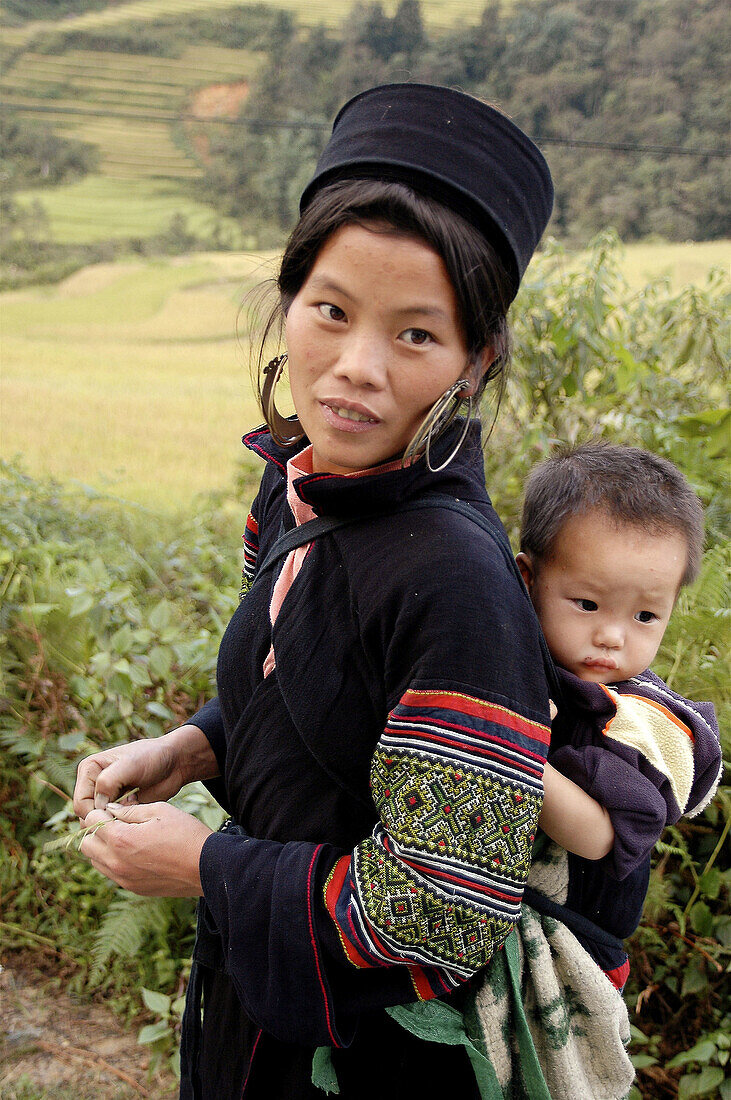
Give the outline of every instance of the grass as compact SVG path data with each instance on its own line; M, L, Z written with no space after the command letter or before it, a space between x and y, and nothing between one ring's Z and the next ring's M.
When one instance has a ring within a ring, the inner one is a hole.
M4 323L2 380L2 452L5 458L21 452L30 473L51 473L63 480L73 479L158 510L175 511L199 492L230 487L237 462L242 456L241 433L260 419L251 392L245 352L235 337L237 311L246 289L261 271L262 257L228 254L201 258L107 265L86 269L59 286L1 295Z
M728 270L731 259L731 239L705 242L663 243L637 242L624 245L622 252L622 270L631 288L640 289L651 282L667 278L672 290L678 290L684 286L703 283L711 269L719 267ZM582 253L569 253L557 261L557 271L574 268L582 262Z
M88 1092L84 1087L77 1084L72 1087L53 1085L53 1100L135 1100L140 1094L138 1090L123 1086L116 1087L112 1085L109 1090L105 1092L103 1098L97 1086L90 1088ZM44 1086L37 1085L27 1077L4 1088L0 1095L3 1100L50 1100L51 1095Z
M218 223L235 242L239 233L237 222L221 216L211 207L186 195L175 181L170 180L137 178L130 180L98 176L88 176L80 180L52 189L19 192L14 196L20 204L27 205L37 202L43 207L49 220L53 238L60 243L90 243L111 238L147 237L165 230L174 215L180 214L185 218L189 228L204 235L210 233Z
M684 285L702 282L712 267L723 267L728 271L731 260L731 240L719 240L706 242L664 243L639 243L626 246L624 270L630 284L634 286L642 286L648 281L667 276L675 290Z
M31 289L0 294L3 323L3 367L0 385L3 457L22 454L28 472L76 480L157 510L173 511L186 506L197 492L229 488L242 454L240 434L261 419L251 391L246 348L236 339L236 317L246 289L271 273L272 257L223 253L153 261L132 261L88 267L56 287ZM675 287L704 276L710 265L729 260L729 241L697 245L628 245L624 261L629 280L638 287L649 276L668 274Z

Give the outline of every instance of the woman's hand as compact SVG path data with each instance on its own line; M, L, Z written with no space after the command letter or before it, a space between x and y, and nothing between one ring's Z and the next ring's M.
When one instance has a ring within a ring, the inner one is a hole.
M138 788L135 800L141 803L165 801L174 796L185 784L195 780L211 778L219 773L215 756L205 735L197 726L186 724L159 738L140 740L97 753L87 758L79 765L74 796L74 811L85 825L92 810L104 810L108 803L120 798L127 790Z
M197 819L162 801L144 805L119 805L111 802L105 810L93 810L87 815L85 825L91 825L104 821L110 822L84 838L79 849L98 871L124 888L142 896L195 897L202 895L199 867L200 852L205 841L212 831Z

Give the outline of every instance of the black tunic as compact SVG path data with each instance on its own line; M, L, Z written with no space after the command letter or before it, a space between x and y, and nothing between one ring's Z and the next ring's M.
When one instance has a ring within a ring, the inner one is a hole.
M195 983L205 1005L201 1032L193 1004L184 1024L182 1096L238 1100L240 1096L287 1100L325 1095L310 1084L314 1048L330 1046L342 1096L477 1095L464 1051L422 1042L398 1028L384 1007L444 994L459 997L505 939L517 918L542 796L542 771L548 744L548 694L536 619L486 491L476 426L459 456L439 475L424 465L355 477L315 474L298 479L296 492L319 513L363 518L314 541L271 629L268 609L277 569L255 569L282 530L295 524L286 498L285 453L260 429L244 441L268 461L248 527L247 557L254 580L226 630L218 661L218 696L192 720L208 735L223 776L211 786L240 828L208 837L199 863L204 891ZM443 509L377 514L434 492L468 502L490 523L498 542L468 518ZM277 668L264 679L262 666L273 641Z

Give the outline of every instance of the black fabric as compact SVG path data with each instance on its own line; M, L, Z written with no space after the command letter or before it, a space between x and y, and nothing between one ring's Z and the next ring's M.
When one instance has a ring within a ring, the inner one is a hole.
M609 933L567 905L560 905L527 885L524 894L524 902L542 914L548 916L565 925L575 936L588 953L602 970L611 971L621 966L627 958L623 942L620 938Z
M318 162L314 176L302 195L300 210L304 211L322 186L339 179L371 177L400 180L462 214L482 231L501 255L511 275L514 294L550 218L553 202L553 187L548 166L535 144L505 115L469 95L444 87L420 84L390 84L369 89L350 100L336 116L331 137Z
M502 554L508 568L515 576L522 587L523 581L504 531L488 521L473 507L443 494L433 494L429 497L408 502L394 511L385 514L391 515L398 511L412 511L431 508L442 508L457 512L481 528L495 543ZM318 517L282 534L258 567L262 573L272 564L287 556L291 551L347 524L358 522L358 517L338 518ZM561 682L543 635L539 632L539 640L543 649L544 665L553 701L558 704L562 693ZM529 601L527 589L524 594Z
M233 616L220 647L218 671L219 698L191 720L206 732L222 765L227 804L241 831L211 835L204 845L200 867L206 903L219 943L225 971L206 965L197 948L197 987L205 1007L200 1039L184 1046L200 1082L184 1066L182 1096L239 1100L246 1080L245 1100L295 1100L313 1096L308 1073L315 1046L330 1045L347 1085L342 1096L390 1095L386 1073L390 1063L400 1065L392 1095L407 1093L413 1080L426 1092L441 1063L456 1095L472 1097L472 1075L464 1052L438 1047L429 1055L390 1020L382 1007L412 1001L417 997L406 966L355 968L346 960L337 930L323 903L323 887L337 860L370 834L378 818L369 789L369 765L386 717L410 683L433 687L437 676L475 696L497 701L547 727L548 693L535 618L523 588L495 544L468 518L437 508L377 517L373 513L419 497L444 493L470 503L496 531L503 531L485 491L478 425L466 445L451 467L436 476L421 461L408 469L379 472L358 478L316 474L297 479L296 491L322 515L371 516L370 522L345 525L316 540L282 605L273 632L277 668L264 679L262 667L272 641L268 607L277 570L256 571L252 587ZM293 451L282 451L262 428L247 437L247 444L268 460L253 512L259 526L259 562L293 520L286 500L285 463Z

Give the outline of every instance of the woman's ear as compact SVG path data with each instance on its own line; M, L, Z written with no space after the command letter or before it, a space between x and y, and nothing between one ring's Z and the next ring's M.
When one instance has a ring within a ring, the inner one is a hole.
M475 395L478 391L483 378L497 357L497 352L492 345L487 345L474 359L464 374L464 378L470 382L470 388L462 391L462 396L466 397Z
M533 584L535 577L535 572L532 561L528 555L523 552L516 554L516 562L518 566L525 584L529 593L531 593Z

